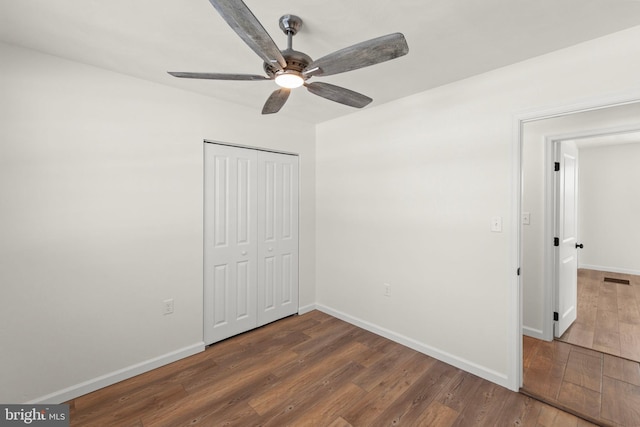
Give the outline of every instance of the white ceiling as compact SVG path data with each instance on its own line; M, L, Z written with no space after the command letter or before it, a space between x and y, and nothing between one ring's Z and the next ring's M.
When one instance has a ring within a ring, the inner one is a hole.
M281 49L286 47L286 38L278 26L278 18L285 13L296 14L304 20L304 26L294 39L294 49L305 52L315 59L341 48L388 33L401 32L405 34L410 50L407 56L389 62L343 74L317 79L353 89L374 98L373 106L640 24L640 0L343 0L339 1L283 0L244 0ZM200 81L170 77L165 71L224 72L262 74L262 62L237 36L206 0L0 0L0 41L25 47L155 82L249 106L258 116L267 97L276 87L274 82ZM356 110L313 95L301 88L296 90L279 114L315 123L348 114Z

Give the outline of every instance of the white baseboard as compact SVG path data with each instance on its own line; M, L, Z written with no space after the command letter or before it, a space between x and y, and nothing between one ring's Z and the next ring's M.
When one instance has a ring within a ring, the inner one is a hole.
M316 304L310 304L305 306L299 307L298 312L299 315L302 315L317 309L317 308Z
M598 270L596 271L611 272L625 274L636 275L640 275L640 270L636 270L623 268L613 267L601 266L585 264L580 264L579 267L581 269Z
M25 403L30 404L59 404L124 380L149 371L203 351L206 348L204 342L199 342L194 344L140 363L115 371L52 393L35 399Z
M386 338L434 358L487 380L502 386L506 388L510 388L510 382L507 375L497 372L462 358L450 354L446 352L376 325L322 305L316 304L316 309L339 319Z
M523 335L542 340L546 340L544 336L544 334L542 330L531 328L523 325L522 330Z

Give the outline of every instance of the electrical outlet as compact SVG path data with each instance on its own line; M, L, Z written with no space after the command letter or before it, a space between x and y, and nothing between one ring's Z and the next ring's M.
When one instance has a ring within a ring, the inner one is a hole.
M174 299L168 299L163 301L163 314L165 315L172 314L174 311Z
M391 285L386 283L384 285L384 291L383 295L387 297L390 297L391 295Z

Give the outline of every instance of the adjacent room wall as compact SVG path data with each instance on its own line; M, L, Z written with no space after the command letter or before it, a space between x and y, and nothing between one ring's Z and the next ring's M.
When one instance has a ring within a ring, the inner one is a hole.
M515 350L519 340L514 333L512 286L516 286L513 235L518 219L512 217L513 207L514 121L519 114L567 105L639 88L637 77L640 67L639 27L363 111L317 126L317 297L320 308L397 339L420 350L496 382L517 389ZM493 216L503 217L503 232L491 233L490 224ZM384 283L391 284L391 296L384 296Z
M59 402L136 373L202 350L203 212L203 139L207 139L300 153L300 306L315 302L315 176L314 127L309 124L260 115L260 106L249 109L16 47L0 44L0 289L0 379L0 403L20 403L30 401ZM175 300L175 313L162 315L163 299ZM280 138L283 125L287 127L287 139Z
M606 271L640 275L640 225L638 221L640 210L640 142L600 147L580 148L579 209L579 239L586 246L580 251L579 258L580 267Z

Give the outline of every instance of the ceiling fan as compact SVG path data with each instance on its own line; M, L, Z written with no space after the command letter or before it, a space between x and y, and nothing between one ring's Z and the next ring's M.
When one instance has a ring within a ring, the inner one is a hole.
M242 39L264 62L263 68L267 75L179 72L168 72L173 76L183 78L245 81L274 80L280 87L271 94L263 107L262 114L270 114L278 112L286 102L293 88L305 86L309 92L333 101L356 108L361 108L369 104L372 99L364 95L345 88L322 82L307 82L311 77L332 75L373 65L403 56L408 53L408 46L402 33L395 33L368 40L334 52L314 61L306 54L292 49L292 39L302 26L302 20L294 15L285 15L280 18L279 25L288 38L287 49L281 51L254 15L242 0L209 0L216 10Z

